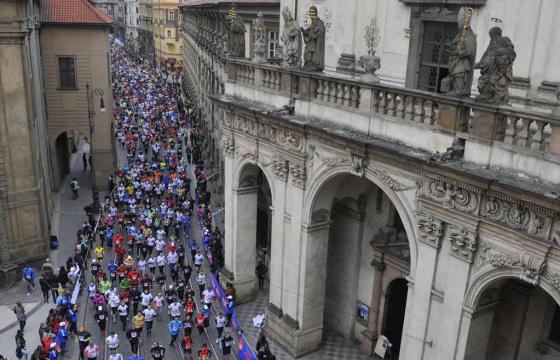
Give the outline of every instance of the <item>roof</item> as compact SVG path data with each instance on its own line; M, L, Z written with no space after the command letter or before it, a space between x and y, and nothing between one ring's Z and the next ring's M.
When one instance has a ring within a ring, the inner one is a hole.
M182 4L178 6L180 8L202 6L208 6L224 4L229 4L227 5L234 4L261 4L265 5L270 4L274 5L275 4L280 4L280 0L222 0L188 0Z
M95 7L87 0L41 0L40 22L48 24L90 25L108 25L112 23L112 20L99 9Z

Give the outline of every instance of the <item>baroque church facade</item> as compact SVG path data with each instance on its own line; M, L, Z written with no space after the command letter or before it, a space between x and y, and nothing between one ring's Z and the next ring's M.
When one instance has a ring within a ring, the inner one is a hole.
M398 359L546 359L560 357L560 215L560 124L555 93L560 76L556 75L554 37L540 37L560 16L560 6L546 1L536 8L528 0L518 0L515 12L502 0L441 1L393 0L389 1L356 1L343 6L337 1L273 1L237 2L232 18L231 2L187 2L181 7L185 65L184 87L194 94L209 144L210 166L220 174L211 185L224 193L215 200L224 207L225 267L221 276L236 285L240 301L249 301L256 293L255 264L265 260L270 272L266 332L296 358L320 348L323 328L330 327L346 338L356 339L368 354L380 336L387 336ZM477 101L486 91L479 79L484 73L474 72L473 95L459 97L441 93L442 81L453 72L443 54L448 43L469 27L477 36L476 61L494 49L487 33L496 26L513 41L517 55L507 87L508 102ZM324 71L311 71L300 66L314 59L308 52L309 40L303 37L295 65L284 54L293 46L283 28L295 21L307 29L313 28L313 5L325 28ZM277 31L283 51L280 60L266 52L262 60L259 39L269 48L271 31ZM245 45L246 53L233 56L226 45L234 38ZM241 17L247 31L232 35L233 24ZM379 58L368 68L366 53ZM461 24L466 7L470 8L467 25ZM533 15L544 20L528 22Z

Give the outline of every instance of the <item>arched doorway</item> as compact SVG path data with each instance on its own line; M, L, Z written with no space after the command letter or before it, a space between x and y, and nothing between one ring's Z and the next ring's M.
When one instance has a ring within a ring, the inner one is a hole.
M71 143L67 135L67 132L62 132L64 133L59 134L55 141L56 167L58 171L56 173L57 177L56 182L57 186L60 186L60 183L64 178L70 171L70 163L69 165Z
M327 244L327 249L317 253L326 252L326 275L324 279L324 305L322 322L327 332L334 331L348 339L356 339L361 341L363 350L368 353L379 335L386 335L393 344L394 353L399 351L405 315L406 301L408 289L407 282L404 278L410 274L410 251L407 232L400 216L394 204L383 190L366 178L348 174L339 174L327 181L318 192L313 202L312 223L309 227L308 241Z
M383 324L383 329L382 334L391 340L392 346L391 350L394 357L398 359L402 337L408 289L407 281L401 277L392 281L389 285L386 294L386 303L385 318Z
M490 284L482 293L478 300L470 322L465 355L464 360L524 360L553 359L560 358L560 308L551 296L539 286L535 286L514 278L506 278Z
M242 302L251 299L257 286L257 282L255 270L259 260L268 268L270 261L270 253L272 194L269 182L261 169L253 164L245 164L240 173L238 185L235 191L235 219L236 226L234 230L235 253L233 257L232 270L235 276L235 280L238 291L238 301Z

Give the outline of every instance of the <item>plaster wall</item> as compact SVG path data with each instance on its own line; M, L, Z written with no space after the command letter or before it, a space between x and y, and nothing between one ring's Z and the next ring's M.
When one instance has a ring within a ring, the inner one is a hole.
M492 167L508 169L517 173L522 177L536 176L542 180L555 184L560 184L560 157L515 147L510 148L505 144L494 144L490 146L472 139L465 143L464 160L485 167Z
M111 123L113 111L112 91L110 78L109 41L109 27L86 27L46 26L42 29L41 42L43 53L43 62L48 120L47 130L52 151L51 155L54 163L56 157L54 146L55 140L62 132L67 132L70 138L75 131L89 138L89 126L86 83L90 84L90 91L94 89L102 89L106 112L99 111L100 95L94 95L92 105L95 113L94 122L95 128L94 132L95 150L93 156L95 163L95 176L99 188L106 189L108 185L106 181L107 177L113 170L113 152L111 130ZM59 84L58 56L67 56L74 57L77 89L60 89Z

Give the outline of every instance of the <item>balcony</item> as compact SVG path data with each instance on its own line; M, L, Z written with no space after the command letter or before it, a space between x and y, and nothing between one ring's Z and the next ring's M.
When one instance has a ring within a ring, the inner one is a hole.
M440 161L459 160L484 169L493 168L505 169L524 178L529 177L555 184L560 184L560 119L549 114L523 110L509 106L497 106L479 102L472 98L457 98L434 93L376 83L367 83L351 77L334 76L267 64L256 64L247 60L229 60L227 64L227 82L224 95L280 108L293 103L295 117L322 120L336 128L359 136L387 140L426 154L428 160Z

